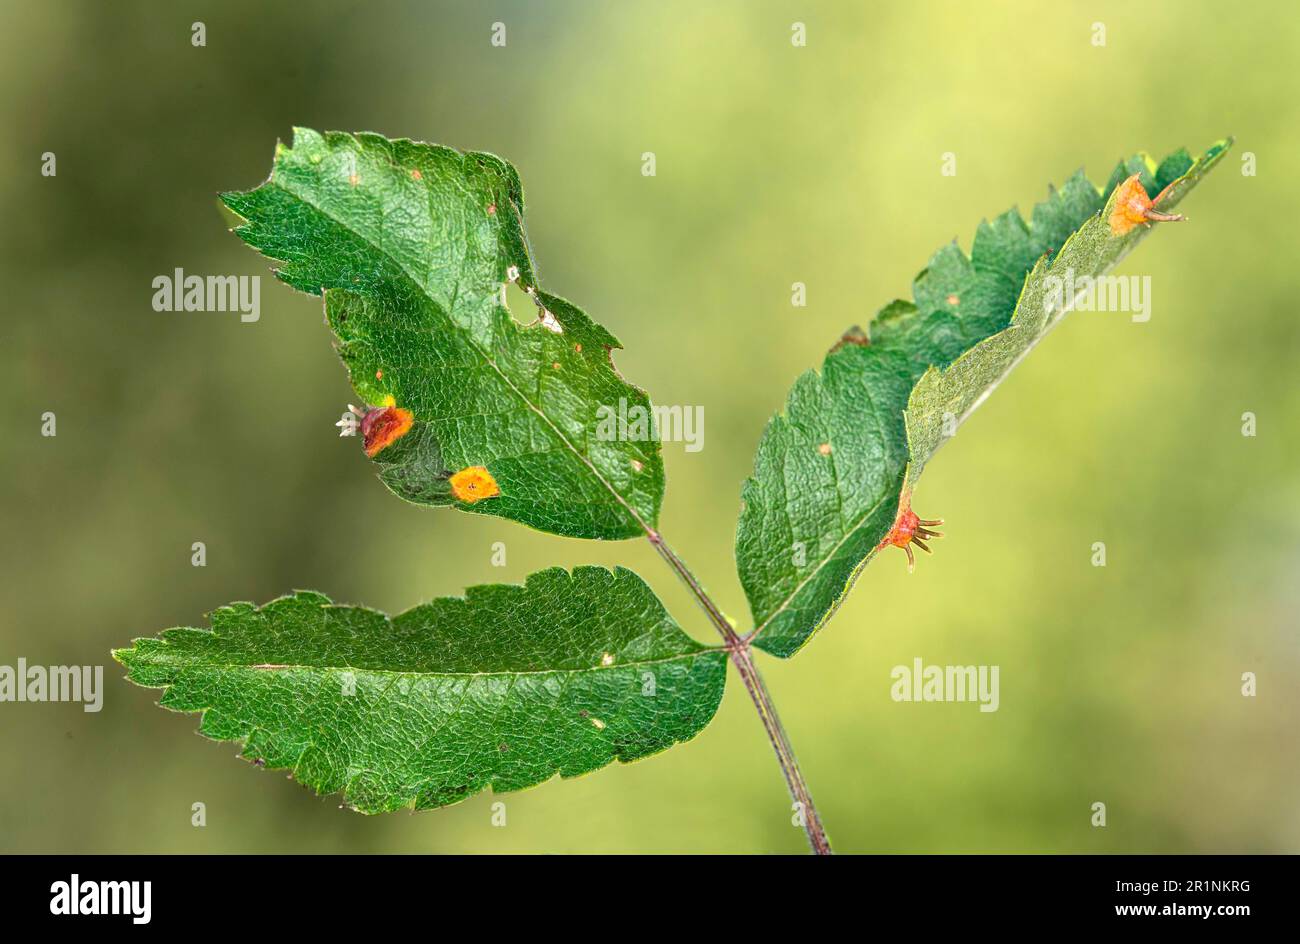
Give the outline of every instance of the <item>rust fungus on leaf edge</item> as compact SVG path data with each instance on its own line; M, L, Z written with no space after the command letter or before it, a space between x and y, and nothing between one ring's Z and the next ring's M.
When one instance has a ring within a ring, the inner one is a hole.
M1154 209L1164 198L1170 189L1166 187L1153 201L1148 195L1140 180L1140 174L1134 174L1118 186L1115 207L1108 220L1112 235L1123 236L1139 225L1149 226L1152 221L1165 222L1185 221L1186 217L1178 214L1165 214Z
M892 546L902 549L907 554L909 574L914 571L915 558L910 546L914 544L926 553L931 553L930 547L924 541L944 536L941 532L928 529L944 524L942 519L920 519L910 508L910 492L904 491L901 497L899 508L892 528L877 546L877 550Z
M362 418L361 425L365 454L372 458L412 429L414 417L410 411L396 406L394 398L388 395L380 407L368 408L361 412ZM354 408L350 408L355 413L359 412Z

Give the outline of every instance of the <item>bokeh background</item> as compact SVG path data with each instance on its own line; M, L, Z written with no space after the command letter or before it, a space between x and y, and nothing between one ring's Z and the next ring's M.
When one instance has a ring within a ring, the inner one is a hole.
M197 718L155 708L158 692L128 685L107 650L172 625L202 625L214 606L307 588L389 610L555 565L626 564L643 575L696 637L711 642L708 626L645 541L604 544L549 537L497 519L406 506L377 483L358 445L332 428L351 394L316 300L274 282L264 261L228 233L214 193L258 184L292 125L381 132L500 153L521 170L543 285L578 302L624 342L617 364L658 402L705 405L706 448L694 454L668 443L663 530L732 615L748 620L731 554L740 485L767 417L842 331L901 295L935 248L954 237L967 249L980 218L1033 203L1082 164L1100 182L1125 152L1194 150L1233 133L1236 149L1183 206L1193 222L1157 233L1119 271L1152 277L1152 320L1079 312L1015 372L932 464L915 498L919 511L948 519L948 539L908 577L901 553L878 558L827 630L793 661L761 660L832 838L840 851L1299 852L1300 510L1294 227L1300 208L1294 75L1300 25L1289 3L1068 3L576 2L0 3L0 209L4 221L0 471L0 663L104 664L105 708L90 715L74 704L0 704L0 850L36 852L804 851L777 766L742 688L733 683L714 723L694 741L655 758L506 796L508 827L490 826L491 793L442 811L365 818L236 758L237 747L196 737ZM1001 665L1001 708L891 702L889 668L919 656L930 663ZM198 274L263 274L261 317L153 312L151 280L178 267ZM191 567L191 542L207 542L207 567ZM1107 828L1089 825L1093 802L1108 804ZM793 281L807 283L808 307L790 306ZM1091 566L1092 542L1107 542L1108 567ZM57 413L57 438L39 436L45 410ZM57 153L57 177L40 176L42 152ZM207 804L207 827L191 827L191 803ZM1245 671L1258 673L1258 697L1241 696ZM642 152L656 152L657 177L641 176ZM1258 436L1240 435L1244 411L1258 415ZM957 176L940 176L941 154L957 154ZM507 24L506 48L488 42L495 21ZM206 47L191 46L192 22L206 23ZM806 23L807 47L791 46L793 22ZM507 567L490 564L495 541L507 545Z

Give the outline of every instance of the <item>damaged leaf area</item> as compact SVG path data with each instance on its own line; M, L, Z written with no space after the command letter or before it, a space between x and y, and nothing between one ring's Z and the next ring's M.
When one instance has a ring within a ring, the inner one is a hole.
M620 378L610 358L620 343L580 309L538 287L524 229L524 194L514 167L495 156L368 134L321 133L296 128L292 147L278 146L270 179L256 190L223 194L222 201L244 221L234 232L278 264L275 275L296 289L325 297L326 316L356 391L366 404L393 403L402 413L385 418L383 444L369 451L385 484L403 499L426 505L448 505L521 522L537 529L573 537L616 539L641 535L656 525L665 482L658 441L603 441L594 435L600 406L621 402L650 408L647 396ZM463 501L450 490L448 472L469 467L486 468L499 489L492 501ZM537 307L522 325L504 304L503 285L516 279Z
M1028 225L1014 209L978 227L969 257L954 243L940 249L913 282L913 301L895 300L879 312L866 333L851 331L832 348L820 369L799 376L781 413L770 421L759 444L754 471L744 485L736 541L737 566L754 617L753 644L781 657L793 655L827 622L875 552L893 546L909 552L917 536L909 499L926 462L1009 372L1077 302L1051 289L1070 269L1075 279L1104 275L1129 253L1226 153L1230 139L1217 143L1195 162L1184 149L1156 164L1143 154L1119 163L1104 189L1095 187L1080 171L1035 208ZM1140 224L1112 229L1111 218L1126 213L1143 212ZM1158 193L1158 216L1139 205L1147 193Z
M478 501L495 497L500 494L499 486L489 471L483 467L478 466L464 469L450 476L449 481L454 496L460 500L472 504Z
M411 430L415 417L409 411L396 406L395 399L390 395L382 406L361 411L361 426L365 454L372 458Z
M135 684L165 689L160 705L177 711L202 713L199 733L217 740L243 742L243 757L268 768L289 769L293 777L321 794L341 793L350 807L367 813L446 806L490 787L497 793L531 787L559 774L566 778L651 755L695 736L714 716L724 690L726 653L703 647L684 634L643 581L629 570L579 566L571 574L558 567L530 575L525 584L472 587L463 598L438 599L391 618L371 609L337 605L318 593L298 592L259 607L240 602L213 612L210 629L176 628L113 652Z

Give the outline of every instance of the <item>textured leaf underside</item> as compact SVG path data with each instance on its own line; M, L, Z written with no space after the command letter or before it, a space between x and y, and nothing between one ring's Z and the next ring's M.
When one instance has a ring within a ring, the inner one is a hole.
M294 288L324 296L327 319L358 395L373 406L390 397L415 416L412 430L374 456L385 485L407 500L507 518L565 536L608 539L635 537L656 523L665 482L658 441L606 441L595 436L601 406L649 406L645 393L623 381L610 361L618 340L571 303L538 289L524 230L523 190L514 167L495 156L367 134L320 133L296 128L292 148L278 146L270 179L254 191L223 194L224 203L245 221L235 233L280 265L275 274ZM472 503L457 500L447 483L448 473L475 466L486 466L500 487L500 496ZM504 303L503 283L516 273L521 286L536 288L537 321L518 324Z
M879 312L866 334L851 331L827 356L820 372L808 371L796 381L782 413L771 420L759 444L754 472L744 485L736 542L737 567L753 613L756 645L784 658L797 652L831 616L894 522L900 503L953 426L965 419L1023 356L1068 312L1077 299L1052 300L1048 278L1071 269L1075 278L1104 275L1151 231L1142 225L1119 237L1111 234L1108 219L1116 186L1135 172L1152 197L1172 183L1160 210L1173 208L1221 158L1232 141L1217 142L1196 162L1182 149L1157 165L1143 154L1118 164L1105 188L1097 189L1080 171L1035 208L1028 226L1014 209L978 227L969 257L953 243L939 250L913 283L913 301L894 301Z
M631 571L581 567L569 573L557 568L533 574L525 584L472 587L464 598L438 599L392 618L370 609L337 605L318 593L299 592L264 605L234 604L212 613L212 629L176 628L113 653L139 685L166 688L161 705L178 711L203 713L199 732L214 739L243 741L244 756L272 768L290 768L294 777L322 794L341 792L349 805L365 813L449 805L491 786L496 791L518 790L540 783L556 773L568 778L659 752L698 733L712 718L722 698L726 653L701 646L680 630L648 587Z

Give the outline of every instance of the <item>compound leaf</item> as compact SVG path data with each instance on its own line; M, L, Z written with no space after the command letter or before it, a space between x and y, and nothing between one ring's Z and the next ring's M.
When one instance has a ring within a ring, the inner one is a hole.
M394 437L372 453L386 486L406 500L510 518L538 529L567 536L608 539L639 536L656 523L665 483L658 441L611 440L596 435L600 409L621 402L649 409L647 396L621 379L610 359L619 342L572 303L538 289L524 230L524 194L514 167L492 155L364 134L325 133L296 128L292 147L278 146L270 179L254 191L223 194L222 200L245 221L234 232L280 265L276 276L299 290L324 296L327 319L358 395L369 405L390 404L404 413ZM515 321L503 300L506 280L517 279L538 305L538 319L525 326ZM453 472L484 468L497 486L490 498L458 493L450 483Z
M259 607L240 602L213 612L211 629L174 628L113 653L134 683L166 689L160 704L172 710L203 713L199 732L214 739L242 741L244 756L270 768L290 768L294 777L321 793L342 792L347 803L363 813L445 806L491 786L496 791L522 790L558 773L567 778L653 754L696 735L713 717L723 693L726 653L700 646L681 631L649 588L631 570L579 567L570 574L557 567L530 575L524 585L475 586L462 598L442 598L393 617L362 607L336 605L318 593L298 592Z
M792 656L825 624L902 513L910 511L910 492L931 456L1023 356L1075 305L1078 295L1061 289L1107 273L1151 231L1142 225L1117 236L1108 223L1120 183L1136 173L1151 196L1169 187L1158 209L1165 212L1177 204L1223 156L1232 141L1217 142L1196 162L1182 149L1157 165L1143 154L1118 164L1105 189L1095 188L1080 171L1035 208L1028 226L1014 209L978 227L969 258L954 243L939 250L913 283L913 301L893 301L878 313L867 334L853 328L827 355L820 372L808 371L796 381L782 413L770 421L759 444L754 472L744 485L736 541L737 565L754 619L753 643L779 656Z

